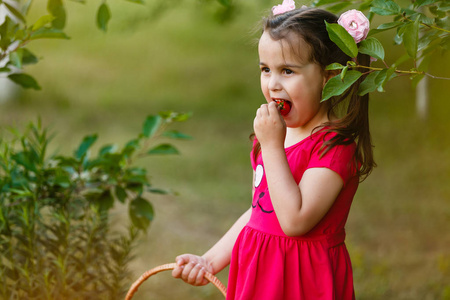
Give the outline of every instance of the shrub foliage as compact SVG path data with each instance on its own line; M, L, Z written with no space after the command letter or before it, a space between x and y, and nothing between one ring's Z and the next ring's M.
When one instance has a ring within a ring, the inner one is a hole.
M166 143L156 145L154 141L161 137L186 139L190 137L177 131L166 130L169 124L186 120L190 115L168 112L146 118L141 134L120 148L112 145L102 146L95 157L90 155L91 147L97 139L97 134L86 136L72 155L48 155L51 137L39 122L30 124L23 133L13 131L12 138L0 140L0 299L121 299L127 285L127 266L132 258L132 248L140 233L147 229L154 215L152 204L147 200L149 193L167 193L163 190L156 189L150 184L146 169L136 166L136 159L147 156L179 153L173 145ZM111 211L116 201L127 205L130 221L126 229L111 226Z

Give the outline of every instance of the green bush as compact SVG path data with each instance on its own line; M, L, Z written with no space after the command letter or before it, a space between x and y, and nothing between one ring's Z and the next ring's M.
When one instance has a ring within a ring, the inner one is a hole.
M156 189L150 184L146 170L135 165L136 159L159 154L177 154L177 150L173 145L166 143L155 145L154 140L163 137L188 140L189 136L173 130L166 130L169 124L186 120L190 115L168 112L146 118L141 134L120 149L112 145L104 145L93 158L88 151L97 139L96 134L85 137L73 155L47 155L50 138L47 129L43 129L40 123L29 125L23 134L13 130L12 138L0 140L0 299L111 299L122 298L127 285L127 266L132 257L131 250L140 233L147 229L154 215L151 203L146 198L149 193L167 193L163 190ZM110 213L116 200L128 205L130 222L126 231L111 226Z

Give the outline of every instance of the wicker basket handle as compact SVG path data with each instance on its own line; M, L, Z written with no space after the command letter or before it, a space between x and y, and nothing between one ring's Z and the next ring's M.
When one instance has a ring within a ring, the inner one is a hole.
M159 266L147 271L140 276L139 279L134 282L131 286L126 296L125 300L131 300L133 296L138 289L141 284L150 277L158 273L163 271L172 270L176 267L176 263L170 263ZM226 287L221 283L219 279L207 271L204 276L204 277L220 290L224 297L226 297Z

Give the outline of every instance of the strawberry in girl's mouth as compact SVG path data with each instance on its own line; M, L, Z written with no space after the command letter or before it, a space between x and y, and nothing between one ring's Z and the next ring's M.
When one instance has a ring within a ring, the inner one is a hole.
M290 112L291 108L291 104L289 101L281 99L274 99L280 111L280 114L283 116L287 115Z

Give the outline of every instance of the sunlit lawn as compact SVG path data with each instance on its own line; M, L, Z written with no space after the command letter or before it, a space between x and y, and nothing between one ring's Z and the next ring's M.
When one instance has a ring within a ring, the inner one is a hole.
M150 17L151 7L117 3L112 5L113 16L108 34L94 28L95 4L81 5L71 2L66 3L71 8L67 32L73 40L39 42L30 48L44 59L35 66L28 67L27 72L35 75L44 90L38 92L25 90L16 101L2 104L1 125L20 125L41 116L44 124L50 125L56 135L54 145L61 151L71 151L84 135L96 132L101 136L98 144L123 142L137 134L146 116L162 110L191 111L194 117L178 128L195 138L191 141L176 142L182 155L141 161L148 169L155 186L175 189L179 196L152 196L156 212L155 222L136 250L137 257L132 265L134 280L144 271L157 265L173 261L175 256L185 252L204 253L250 204L251 172L249 161L250 144L248 140L255 110L263 100L259 90L259 72L253 28L263 14L263 6L249 0L231 23L223 25L211 20L209 13L200 9L188 10L189 2L167 11L157 18ZM446 232L450 225L450 181L449 88L448 81L430 80L430 109L428 121L420 121L415 112L414 94L407 77L389 82L386 93L373 95L371 103L371 127L378 166L370 177L360 186L347 225L347 244L353 261L356 294L359 299L450 299L450 235ZM143 285L136 295L135 299L222 299L213 286L194 288L172 279L168 273L155 276ZM450 77L449 56L436 55L431 62L431 74ZM113 217L125 225L127 221L126 209L118 206ZM395 47L388 51L392 63L400 54L401 48ZM226 283L226 271L218 276Z

